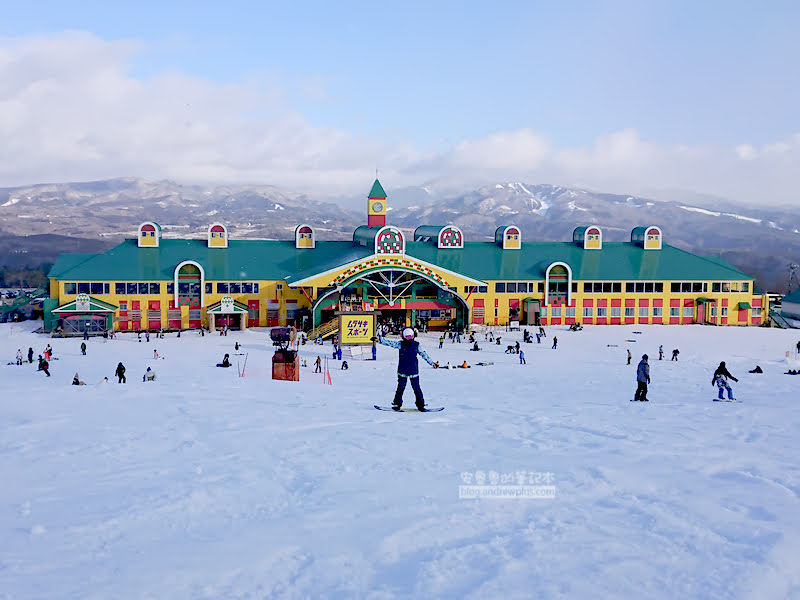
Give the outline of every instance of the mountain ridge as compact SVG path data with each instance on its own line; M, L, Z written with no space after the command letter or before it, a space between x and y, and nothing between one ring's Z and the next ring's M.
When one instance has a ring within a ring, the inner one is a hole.
M754 209L716 198L708 206L692 205L683 197L673 200L591 191L583 188L519 182L496 182L462 193L445 195L424 187L398 189L401 200L394 204L389 190L387 222L411 233L419 224L458 225L468 240L492 240L497 226L514 224L522 229L523 241L570 241L576 226L595 225L602 229L605 241L627 241L634 226L660 225L666 243L697 254L718 256L756 277L763 288L782 292L788 283L787 264L800 261L800 218L792 210L772 207ZM0 189L0 232L8 236L0 255L6 257L12 235L18 248L13 258L48 255L40 236L49 234L100 242L109 248L122 239L135 236L139 223L150 220L161 223L165 237L204 237L211 222L224 222L234 238L290 239L295 227L302 222L316 228L319 240L351 240L353 230L366 222L366 188L359 207L359 199L328 201L269 185L226 184L204 185L125 177L100 181L40 184ZM46 244L55 260L61 245L52 238Z

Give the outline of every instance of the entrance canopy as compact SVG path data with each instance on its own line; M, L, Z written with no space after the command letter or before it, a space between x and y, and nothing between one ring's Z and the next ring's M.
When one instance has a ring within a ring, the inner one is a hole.
M220 301L208 307L206 312L209 314L248 314L248 306L235 300L230 296L224 296Z
M716 300L710 298L700 297L695 300L695 304L701 305L699 304L710 303L716 303Z
M65 313L64 316L68 314L79 314L94 313L102 315L113 313L118 310L118 306L107 303L85 294L79 294L74 301L65 304L53 310L54 313Z

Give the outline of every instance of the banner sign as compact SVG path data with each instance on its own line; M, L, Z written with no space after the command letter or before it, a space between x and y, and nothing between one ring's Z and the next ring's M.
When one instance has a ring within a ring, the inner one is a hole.
M347 344L371 344L371 339L375 334L375 314L353 313L342 313L339 315L340 323L340 343L344 345Z

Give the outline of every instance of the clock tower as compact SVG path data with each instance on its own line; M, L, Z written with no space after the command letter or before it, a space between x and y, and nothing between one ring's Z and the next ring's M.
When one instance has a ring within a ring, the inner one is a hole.
M386 213L387 209L386 202L386 194L379 181L376 178L368 197L368 227L376 226L381 227L386 226Z

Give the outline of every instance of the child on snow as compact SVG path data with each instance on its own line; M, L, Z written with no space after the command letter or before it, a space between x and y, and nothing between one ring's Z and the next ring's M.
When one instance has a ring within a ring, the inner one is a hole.
M724 361L721 361L712 378L712 385L716 385L718 388L718 399L723 400L723 390L727 390L728 399L733 400L732 390L728 382L728 378L738 381L735 377L728 372Z
M414 339L416 335L413 329L406 327L402 333L402 341L398 342L377 338L372 340L399 350L398 359L398 384L392 406L394 410L399 411L402 406L402 397L409 378L415 395L417 409L421 412L425 411L424 397L419 382L419 368L417 355L421 356L429 365L434 366L433 362L425 351L421 350L418 342Z
M125 383L126 381L125 373L126 369L120 361L115 371L115 375L118 376L118 383Z

